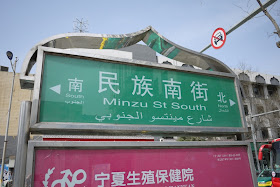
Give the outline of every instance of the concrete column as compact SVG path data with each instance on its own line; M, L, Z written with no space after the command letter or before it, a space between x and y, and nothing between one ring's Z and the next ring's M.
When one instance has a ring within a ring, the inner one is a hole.
M252 84L248 84L248 88L249 96L251 98L255 97L254 96L253 92L253 88Z
M262 133L261 129L259 129L256 131L257 141L262 141L263 139Z
M280 98L280 87L279 86L277 87L278 95Z
M17 147L16 157L15 164L14 180L13 185L15 187L23 187L25 183L26 160L27 158L27 149L29 137L29 130L31 107L31 102L29 101L23 101L21 104L19 120L18 132Z
M268 130L269 139L274 139L278 138L278 133L277 128L267 128Z
M268 99L269 95L268 92L267 85L263 85L264 94L264 98L267 99Z
M256 141L260 141L264 139L263 138L261 130L259 127L260 127L259 120L257 117L253 117L255 118L252 118L252 125L254 125L255 129L256 137ZM256 108L255 104L253 104L252 102L250 103L252 108L251 113L251 115L253 115L257 114Z

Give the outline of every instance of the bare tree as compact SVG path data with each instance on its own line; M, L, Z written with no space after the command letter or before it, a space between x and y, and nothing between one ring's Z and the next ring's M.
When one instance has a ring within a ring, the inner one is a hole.
M254 69L256 68L254 68L250 65L243 61L240 61L237 65L237 69L241 70L243 74L244 73L247 74L257 70Z
M260 0L256 0L261 8L263 13L267 16L274 26L276 30L276 31L272 33L276 34L280 39L280 30L279 26L275 20L267 10L267 9L263 7L263 5ZM277 42L276 43L277 47L280 48L280 41L279 41Z
M270 36L274 35L278 36L279 39L280 37L280 32L279 25L270 13L273 8L273 6L269 9L271 10L267 10L267 8L265 8L264 4L261 3L261 0L256 0L256 1L260 7L262 12L265 14L260 16L255 16L255 18L258 18L264 16L268 17L269 19L272 23L275 28L275 31L271 34L268 35ZM237 7L247 14L250 14L251 10L253 6L251 5L253 5L251 0L247 0L247 1L246 5L240 6L242 5L232 4ZM275 10L276 14L273 16L280 16L280 10ZM277 42L276 43L277 47L280 48L280 41L279 41ZM244 2L243 3L244 5Z

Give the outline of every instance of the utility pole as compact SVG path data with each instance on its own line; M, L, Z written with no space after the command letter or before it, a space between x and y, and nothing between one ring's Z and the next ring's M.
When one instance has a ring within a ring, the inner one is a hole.
M3 181L3 176L5 160L5 156L6 152L7 144L8 131L9 127L10 116L12 101L14 85L14 83L16 72L16 64L18 60L17 56L13 65L13 62L12 64L13 53L9 51L6 52L7 56L10 61L13 72L12 85L11 87L10 98L9 106L7 120L5 136L3 150L2 158L1 169L1 173L0 184L4 186Z
M255 16L262 11L262 8L266 9L264 8L266 8L275 2L277 1L275 0L269 0L264 4L263 3L262 7L260 7L254 11L245 18L235 25L230 29L227 32L226 30L226 35L228 35L229 34L242 25ZM200 51L200 53L202 53L207 50L207 49L211 47L211 42L210 44Z

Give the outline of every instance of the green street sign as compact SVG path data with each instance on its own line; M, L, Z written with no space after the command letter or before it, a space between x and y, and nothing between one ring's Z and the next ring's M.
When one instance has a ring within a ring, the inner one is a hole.
M235 86L234 77L217 76L213 74L209 75L202 73L172 70L173 69L160 69L156 67L116 61L97 60L59 55L46 54L43 63L38 122L64 122L81 123L112 124L116 125L120 124L156 126L208 127L220 127L243 128Z

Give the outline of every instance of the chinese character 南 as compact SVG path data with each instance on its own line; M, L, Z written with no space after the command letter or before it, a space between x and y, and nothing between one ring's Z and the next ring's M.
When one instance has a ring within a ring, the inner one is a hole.
M203 83L201 85L198 81L197 84L194 80L190 86L192 87L191 93L193 94L194 101L196 101L198 99L204 99L204 101L208 101L207 92L208 90L209 89L204 87L208 85Z
M95 180L97 181L101 181L101 185L98 185L98 187L104 187L104 182L105 180L109 180L110 179L110 175L108 174L104 174L102 171L101 174L95 174Z
M151 91L154 89L150 87L151 85L152 80L150 79L145 79L145 76L142 76L142 77L140 80L136 74L135 77L135 78L130 79L134 81L134 89L132 93L134 96L136 92L137 95L145 96L148 93L152 98L153 94L149 91Z
M219 95L216 96L219 98L218 102L223 103L227 103L227 101L225 99L226 96L222 93L224 92L219 92Z
M126 186L126 184L124 184L125 175L124 177L125 172L113 172L111 173L112 175L112 179L113 183L112 181L111 186Z
M166 83L165 86L165 98L168 98L168 95L171 95L174 100L175 95L176 97L177 95L177 99L181 99L181 87L180 89L181 82L174 81L172 77L169 82L169 80L163 80L162 82Z
M76 78L74 79L68 79L69 83L69 91L73 91L72 90L76 92L76 91L81 92L82 92L82 86L83 80L79 80Z
M116 94L119 94L121 90L113 88L120 85L118 84L120 83L115 82L117 81L117 73L105 72L100 71L99 74L99 88L98 92L100 93L105 91L107 90L106 86L104 89L103 86L104 85L108 85L111 90L112 91Z

